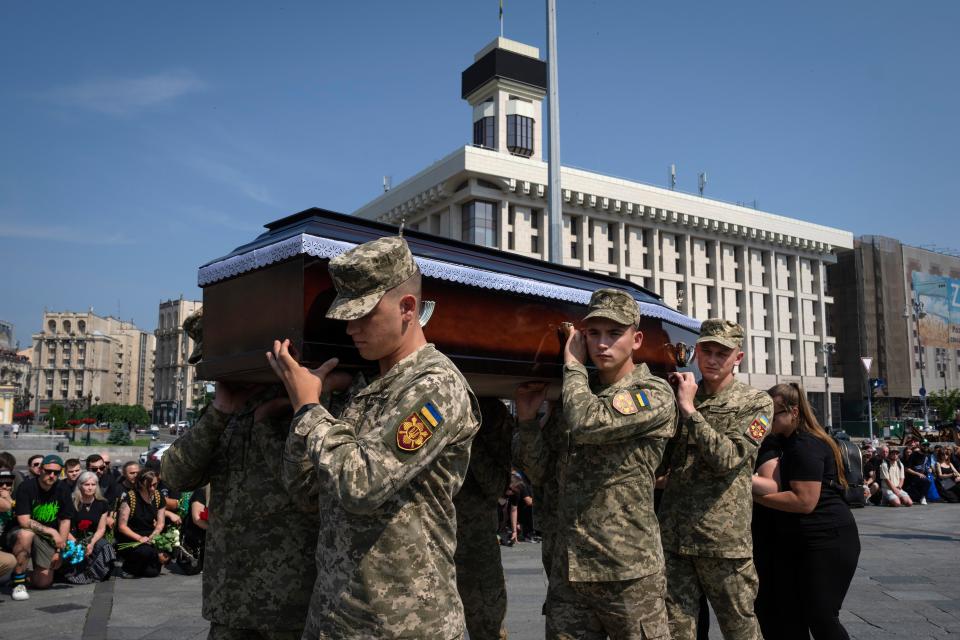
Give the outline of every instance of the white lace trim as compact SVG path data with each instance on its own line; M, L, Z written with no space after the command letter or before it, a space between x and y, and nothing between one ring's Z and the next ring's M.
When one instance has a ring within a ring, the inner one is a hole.
M482 288L560 300L587 305L591 296L590 291L540 281L422 257L414 257L425 276ZM200 287L249 271L302 254L329 259L355 247L355 243L339 241L306 234L296 236L222 260L200 268L198 274L198 283ZM665 306L644 302L638 302L641 316L658 318L695 332L700 330L700 322Z

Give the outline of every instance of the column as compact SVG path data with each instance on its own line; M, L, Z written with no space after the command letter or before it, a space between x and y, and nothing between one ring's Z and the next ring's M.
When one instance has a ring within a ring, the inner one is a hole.
M649 236L650 244L646 247L650 267L651 277L650 290L662 296L662 288L660 283L661 259L661 252L659 230L656 226L651 225L649 229L649 234L644 234L645 238Z
M773 363L774 375L781 376L780 357L779 312L778 298L776 294L777 286L776 259L776 251L772 249L768 253L767 266L766 264L769 284L767 288L769 296L769 302L767 306L768 316L770 319L769 326L771 346L773 357Z
M722 289L721 284L723 273L723 266L720 240L714 240L710 242L710 257L713 267L713 292L714 306L710 313L714 317L724 317L724 304L722 298Z
M680 310L687 315L691 315L691 300L693 296L693 284L691 280L691 239L689 233L682 233L682 242L680 248L681 254L680 267L684 289L683 302Z
M752 319L750 287L751 278L750 269L750 245L743 245L740 263L743 266L740 270L741 275L742 293L741 311L743 320L742 324L744 331L744 350L745 354L744 359L747 363L748 372L752 373L756 371L756 367L753 361L752 348L753 350L752 335Z
M506 251L509 245L508 241L509 223L509 211L510 203L506 200L501 200L498 204L499 209L498 214L498 227L497 231L498 237L498 241L497 248L501 250Z

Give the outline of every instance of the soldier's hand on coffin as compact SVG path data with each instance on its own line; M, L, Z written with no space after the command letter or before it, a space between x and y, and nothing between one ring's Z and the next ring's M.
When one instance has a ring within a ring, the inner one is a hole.
M515 400L518 420L534 420L537 416L537 412L544 401L546 396L547 384L544 382L526 382L519 385L515 391Z
M263 385L241 385L224 382L216 382L215 395L212 403L215 409L222 413L233 414L241 410L250 398L263 389Z
M564 364L573 364L577 363L582 364L586 363L587 353L586 344L584 334L579 330L573 330L569 335L564 348Z
M338 359L334 358L327 361L317 368L312 370L299 364L290 352L290 341L286 339L281 341L275 339L272 352L266 354L269 364L285 387L291 403L295 412L299 411L304 405L319 403L325 378L337 365Z
M675 372L668 375L668 380L675 390L677 401L677 405L683 417L687 417L696 411L694 401L698 388L695 376L692 372Z

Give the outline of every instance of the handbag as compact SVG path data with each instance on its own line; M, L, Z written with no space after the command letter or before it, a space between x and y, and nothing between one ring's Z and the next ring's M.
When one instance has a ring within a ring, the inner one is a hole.
M928 472L926 476L929 482L926 498L927 498L928 502L938 501L942 500L937 489L937 484L935 480L934 476L932 472Z
M956 481L953 479L944 477L939 480L939 487L944 491L948 491L952 489L956 486Z

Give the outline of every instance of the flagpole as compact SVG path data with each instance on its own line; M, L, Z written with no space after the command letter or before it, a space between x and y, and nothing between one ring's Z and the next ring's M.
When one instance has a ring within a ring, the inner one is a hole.
M556 0L547 0L548 90L548 126L549 144L548 167L548 206L550 261L557 264L563 264L562 241L563 220L560 178L559 109L558 98L558 84L556 22Z
M503 8L503 0L500 0L499 5L499 13L500 35L501 39L504 35L503 20L504 15Z

